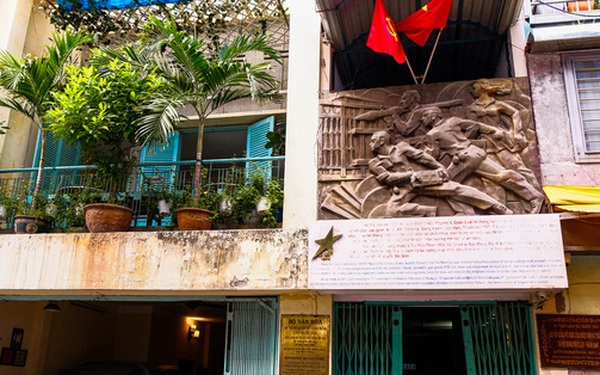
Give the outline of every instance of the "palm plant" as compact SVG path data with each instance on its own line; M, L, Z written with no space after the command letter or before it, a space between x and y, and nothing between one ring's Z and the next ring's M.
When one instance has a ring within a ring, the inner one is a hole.
M207 46L184 31L179 31L174 21L151 18L146 27L142 41L145 47L138 49L136 54L131 48L122 50L121 57L139 66L148 67L151 60L154 72L165 80L165 89L153 97L145 109L144 115L139 119L137 137L149 141L168 142L168 138L182 118L177 110L186 107L192 108L198 118L198 132L195 169L193 182L194 198L196 204L200 199L200 187L204 128L209 115L226 104L242 98L251 98L260 102L279 99L278 88L280 82L270 73L270 65L266 63L253 64L244 60L243 56L249 52L261 52L280 63L280 57L277 51L269 45L267 37L260 35L243 35L236 38L228 45L210 54Z
M0 98L0 106L9 108L27 116L40 131L42 136L37 177L31 207L34 211L37 207L37 199L41 191L41 187L47 134L47 125L43 120L46 113L52 106L51 101L52 93L58 91L62 85L65 73L64 69L66 65L73 62L73 52L82 45L91 42L92 38L80 32L65 31L59 34L55 33L52 37L53 45L46 45L45 55L40 57L20 56L4 50L0 51L0 86L5 92L4 98Z

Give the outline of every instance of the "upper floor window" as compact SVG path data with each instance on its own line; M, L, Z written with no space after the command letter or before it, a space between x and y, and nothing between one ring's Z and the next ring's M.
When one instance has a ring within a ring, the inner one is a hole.
M600 162L600 50L593 54L569 54L564 56L565 74L565 80L569 112L573 134L576 162Z

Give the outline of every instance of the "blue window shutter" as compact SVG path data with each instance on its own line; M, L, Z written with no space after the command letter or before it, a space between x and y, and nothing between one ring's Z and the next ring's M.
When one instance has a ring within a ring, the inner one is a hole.
M268 140L266 136L268 132L274 131L274 116L269 117L255 123L248 128L247 135L247 139L246 154L247 158L262 157L268 157L272 156L272 148L264 148ZM246 168L247 173L251 173L254 169L259 168L266 172L267 179L270 179L272 174L272 162L251 162L247 163Z
M149 163L173 163L179 161L180 137L179 132L175 132L169 139L169 144L157 144L150 146L145 146L141 151L140 158L140 162L144 164ZM174 175L176 171L176 166L172 164L170 165L148 166L142 167L142 172L145 177L149 177L160 176L164 179L164 183L168 186L174 182Z
M53 132L47 132L46 141L46 145L44 161L44 167L75 166L81 165L81 153L79 147L68 145L65 141L54 136ZM42 190L45 191L56 189L68 185L73 185L77 176L77 172L72 171L52 172L45 172L43 181ZM39 131L37 140L33 166L38 167L40 158L42 134ZM37 171L31 174L34 180L37 175Z

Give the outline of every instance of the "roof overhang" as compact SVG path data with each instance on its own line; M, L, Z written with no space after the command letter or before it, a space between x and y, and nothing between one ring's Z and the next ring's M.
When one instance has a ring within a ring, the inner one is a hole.
M470 0L454 0L446 28L442 33L428 77L428 82L452 81L494 76L508 30L519 16L523 0L504 0L492 1ZM335 71L345 89L351 89L409 84L414 82L405 64L399 67L390 56L375 53L366 47L366 40L369 33L374 4L374 0L316 0L317 10L321 15L325 36L333 48ZM422 48L403 37L402 42L411 65L416 75L422 74L426 68L436 35L435 30L427 44ZM414 12L428 2L425 0L383 0L392 19L397 22Z

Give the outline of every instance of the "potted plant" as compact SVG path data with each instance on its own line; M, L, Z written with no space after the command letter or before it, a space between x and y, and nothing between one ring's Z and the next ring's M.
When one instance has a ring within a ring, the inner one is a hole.
M235 191L234 198L234 209L240 220L246 224L253 225L261 223L269 227L275 227L277 224L277 216L283 204L283 184L281 179L277 178L268 178L263 170L257 167L252 167L245 183L238 186Z
M0 184L0 222L4 222L9 223L17 211L17 200L9 193L9 189L7 185Z
M199 194L195 194L193 184L189 183L184 190L179 192L174 198L175 216L176 223L179 230L206 230L211 229L213 221L218 220L218 208L221 198L219 192L209 183L207 170L203 170L201 180L200 190Z
M31 202L26 209L30 215L39 209L38 198L41 194L46 140L48 125L44 120L46 113L52 106L52 94L59 91L62 87L64 75L64 69L67 64L74 62L74 52L78 47L91 42L92 38L80 32L76 33L67 30L60 34L54 33L52 39L53 43L46 46L45 55L40 57L21 56L5 51L0 51L0 87L4 89L4 96L0 98L0 106L12 109L23 114L31 120L32 125L39 129L41 137L41 143L37 176Z
M81 149L84 163L96 165L95 187L105 192L105 202L89 204L85 206L87 228L93 232L128 230L134 213L131 209L117 203L128 194L132 172L138 162L132 152L135 144L136 120L140 116L142 104L159 89L161 82L155 75L142 73L127 62L112 60L105 65L97 66L97 61L105 57L103 52L97 49L91 51L91 65L87 67L68 66L64 91L53 94L55 105L47 114L50 129L59 137L71 144L77 143Z
M48 232L52 229L54 218L52 208L47 209L50 202L47 198L47 194L34 194L28 181L23 181L19 194L14 201L15 212L14 219L14 229L16 234L25 234L44 233ZM33 202L36 202L36 208L32 207Z
M284 194L283 187L283 179L277 178L271 178L268 182L264 199L267 203L264 210L257 210L262 217L262 223L269 227L275 227L281 220L280 216L282 211Z
M139 48L129 48L113 55L136 64L141 70L153 65L156 73L164 79L166 88L152 98L139 122L138 139L167 142L169 136L182 118L177 110L188 106L197 115L198 133L196 159L193 181L193 199L197 204L201 198L201 177L204 128L209 115L226 104L242 98L251 98L258 101L274 100L280 98L278 91L279 81L270 73L270 65L266 63L252 64L244 59L244 55L254 51L263 53L280 63L279 53L269 45L267 38L263 35L243 35L236 38L229 44L216 51L211 51L209 46L198 40L184 31L179 30L173 19L162 20L152 17L145 28L145 33L142 39L144 46Z

